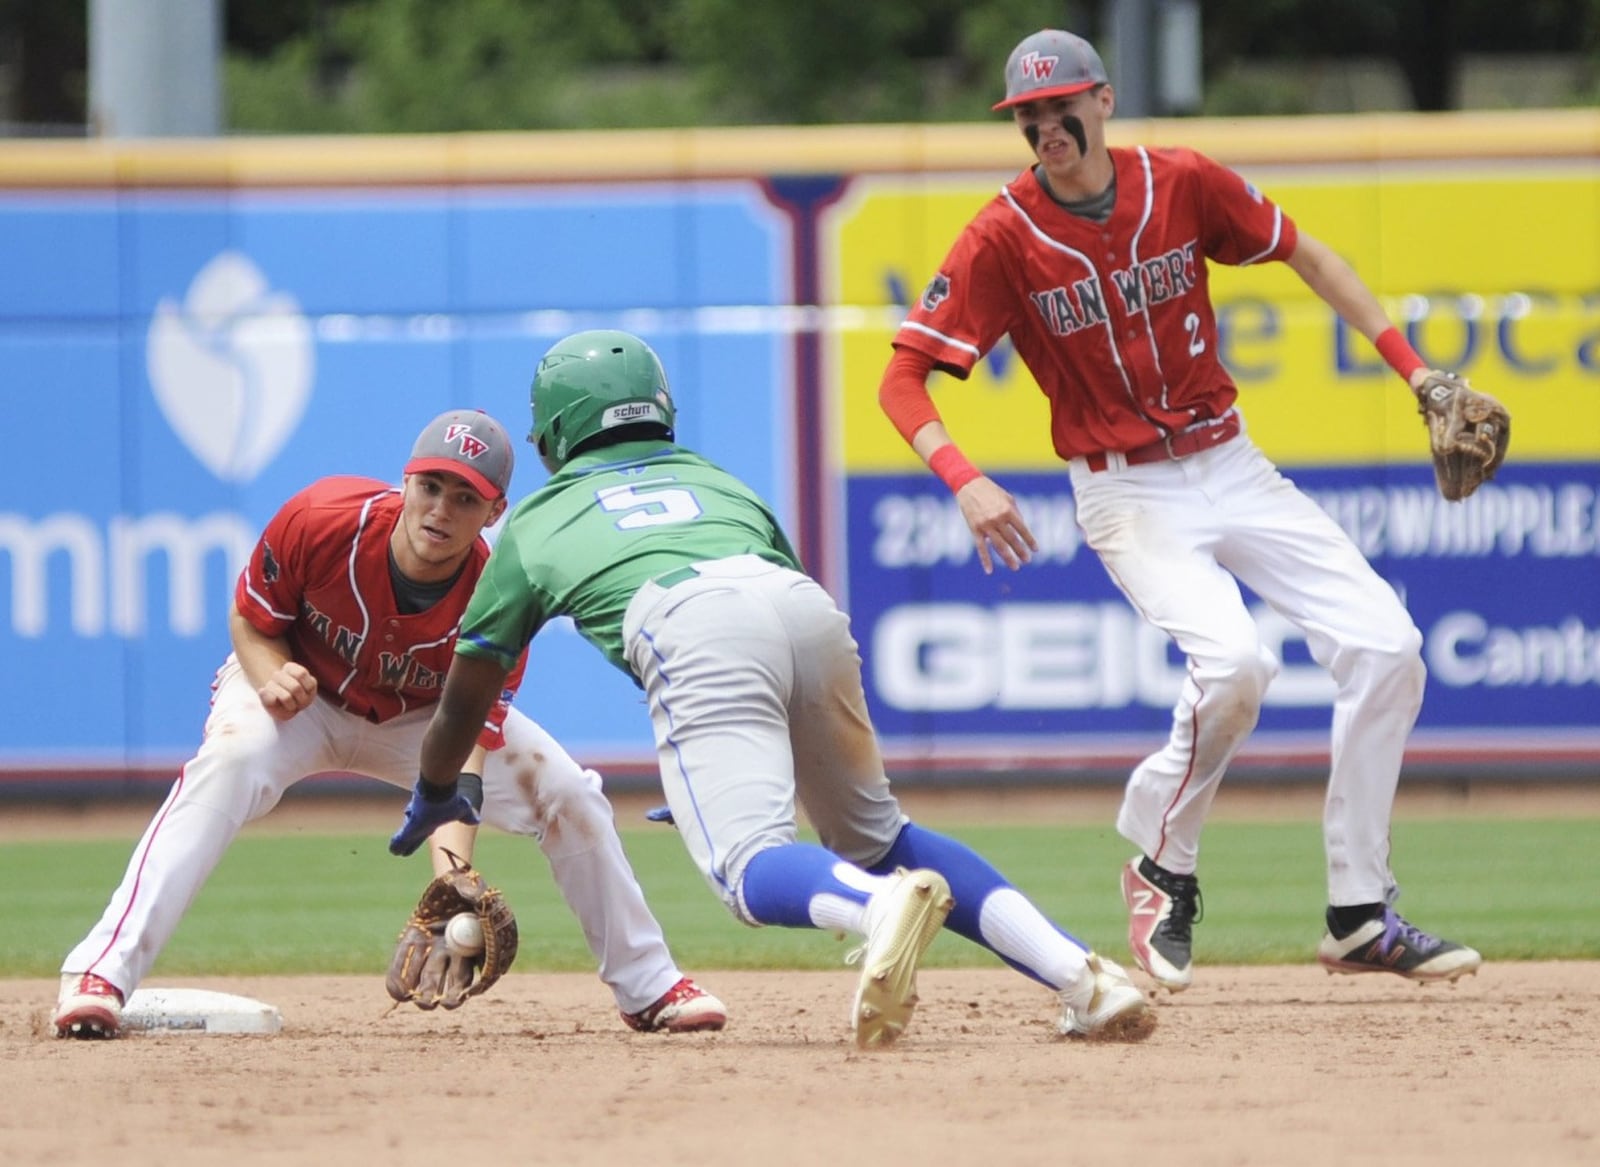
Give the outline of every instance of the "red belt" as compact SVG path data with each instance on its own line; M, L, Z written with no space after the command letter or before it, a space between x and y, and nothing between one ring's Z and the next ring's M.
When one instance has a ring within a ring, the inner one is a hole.
M1204 450L1225 444L1241 432L1241 420L1238 412L1230 412L1222 420L1185 429L1161 440L1123 452L1121 456L1126 465L1139 465L1169 460L1178 460ZM1085 456L1085 463L1091 472L1100 472L1107 469L1110 456L1106 453L1092 453Z

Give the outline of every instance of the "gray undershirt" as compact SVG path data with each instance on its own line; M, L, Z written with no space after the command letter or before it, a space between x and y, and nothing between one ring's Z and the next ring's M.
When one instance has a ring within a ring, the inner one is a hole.
M428 610L448 593L459 577L460 569L447 580L434 583L422 583L406 577L399 568L391 549L389 553L389 573L398 611L403 615L415 614Z
M1115 174L1105 190L1098 194L1081 200L1063 200L1056 195L1042 169L1036 166L1035 175L1041 186L1056 203L1070 213L1097 223L1103 223L1108 220L1114 207L1116 196L1116 181Z

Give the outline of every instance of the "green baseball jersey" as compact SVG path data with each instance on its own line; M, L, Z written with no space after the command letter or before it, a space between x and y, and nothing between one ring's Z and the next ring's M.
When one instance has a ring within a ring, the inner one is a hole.
M632 675L624 655L621 627L628 603L644 583L700 561L749 553L800 571L798 558L769 506L739 479L684 447L656 439L616 444L577 456L513 509L483 571L463 619L456 653L492 657L510 668L531 639L547 621L565 615L615 666Z

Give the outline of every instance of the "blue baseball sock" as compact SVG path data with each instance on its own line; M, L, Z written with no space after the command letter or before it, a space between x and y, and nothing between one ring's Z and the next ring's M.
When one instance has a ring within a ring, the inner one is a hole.
M1053 970L1048 975L1040 969L1061 963L1059 938L1064 938L1083 951L1090 947L1037 911L986 859L960 841L908 822L884 858L868 870L882 875L899 868L931 868L941 873L949 883L956 903L946 923L948 928L993 952L1012 967L1039 982L1060 989L1061 975ZM1013 893L996 901L987 919L992 935L985 935L985 905L1000 890Z
M841 881L837 871L850 867L836 855L817 845L806 843L793 843L768 848L757 853L745 867L742 879L741 896L749 915L761 924L814 929L820 925L813 919L813 901L822 895L839 897L863 906L871 893ZM864 884L860 871L854 873Z

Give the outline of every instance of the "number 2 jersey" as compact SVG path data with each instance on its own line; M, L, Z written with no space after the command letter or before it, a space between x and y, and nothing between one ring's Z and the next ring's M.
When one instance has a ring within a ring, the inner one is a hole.
M403 505L400 490L374 479L344 476L321 479L291 497L267 524L235 586L235 606L262 635L286 638L294 658L317 678L318 695L376 724L438 701L462 615L490 552L486 541L478 538L451 590L424 612L401 613L390 577L389 542ZM478 743L492 749L502 745L501 728L521 677L522 661L515 668L488 719Z
M1030 168L1011 182L969 222L892 341L922 353L961 379L1007 333L1050 404L1053 445L1061 459L1148 444L1195 423L1221 417L1231 408L1238 391L1219 359L1217 329L1208 289L1207 259L1235 266L1289 258L1298 240L1295 225L1279 208L1235 172L1190 149L1111 148L1118 188L1112 213L1104 224L1069 212L1053 200Z
M494 658L509 668L544 624L560 616L571 616L579 632L621 670L633 676L625 658L621 627L627 606L641 585L696 562L749 553L799 571L798 559L769 506L739 479L685 448L658 439L618 444L577 456L512 510L467 610L456 652Z

